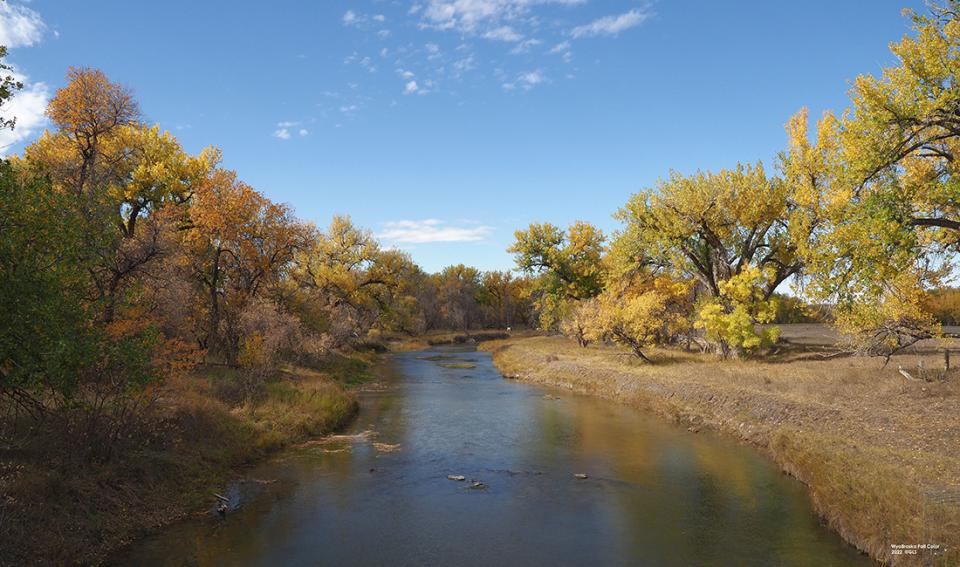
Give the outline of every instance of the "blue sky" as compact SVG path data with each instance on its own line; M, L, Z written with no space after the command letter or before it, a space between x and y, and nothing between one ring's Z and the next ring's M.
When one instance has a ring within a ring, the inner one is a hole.
M22 128L0 136L7 153L17 153L44 128L42 109L70 65L96 67L133 89L147 118L175 134L189 152L214 144L223 149L226 165L271 198L291 204L302 218L324 225L333 214L348 214L391 246L406 249L428 271L461 261L485 269L511 268L508 247L514 230L537 220L563 225L580 219L616 230L611 214L633 194L674 169L687 172L761 160L772 170L774 157L786 142L782 124L803 105L816 117L825 109L844 109L851 79L893 62L887 45L909 30L901 8L924 6L907 0L770 2L586 0L491 0L202 2L173 0L146 2L35 0L27 2L0 3L0 42L11 46L9 58L28 86L12 107Z

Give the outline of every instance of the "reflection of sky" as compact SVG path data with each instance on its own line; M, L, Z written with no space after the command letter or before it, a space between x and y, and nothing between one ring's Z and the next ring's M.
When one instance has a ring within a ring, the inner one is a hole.
M365 394L352 433L375 430L374 438L350 444L352 452L323 453L340 445L310 447L259 468L253 476L279 479L277 496L257 498L222 522L196 522L180 526L141 546L137 564L162 564L179 556L169 541L178 541L179 551L199 564L331 564L582 565L851 565L862 559L817 524L799 484L780 475L770 463L748 448L708 435L693 435L609 402L554 392L502 379L485 353L443 353L476 364L474 369L444 368L440 364L459 360L424 360L422 352L395 355L396 380L389 391ZM451 473L486 482L487 490L469 490L468 483L446 480ZM398 452L378 452L369 441L401 445ZM573 479L573 473L588 473L588 480Z

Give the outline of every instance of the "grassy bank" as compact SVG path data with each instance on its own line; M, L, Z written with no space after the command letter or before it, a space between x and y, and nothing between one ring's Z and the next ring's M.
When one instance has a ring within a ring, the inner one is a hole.
M240 379L235 370L213 366L164 385L155 408L142 424L148 433L136 450L130 450L104 464L78 463L52 466L38 457L43 451L0 451L0 565L53 564L97 564L111 551L148 532L190 514L205 513L213 507L213 492L220 492L224 482L240 473L240 469L290 444L343 427L355 413L358 405L349 388L373 378L372 356L361 355L333 356L319 368L287 367L268 380L251 396L239 392ZM36 435L33 443L45 443L43 435Z
M473 345L488 341L522 337L539 336L539 332L525 329L506 331L502 329L475 329L467 331L447 330L432 330L420 335L411 336L403 335L384 337L384 343L387 349L394 352L398 352L418 350L425 350L435 346L456 345Z
M719 361L713 356L676 351L654 351L655 365L642 364L621 350L603 346L580 348L574 342L555 336L484 342L480 348L491 351L496 365L506 376L606 398L648 410L682 424L694 431L709 428L730 434L764 449L786 471L806 484L815 509L845 539L881 562L897 565L960 565L960 377L935 382L907 381L897 370L899 365L913 369L922 358L926 368L933 368L939 360L934 354L895 357L884 370L876 359L838 358L827 360L792 353L767 361ZM945 556L892 556L891 544L935 543L947 548Z

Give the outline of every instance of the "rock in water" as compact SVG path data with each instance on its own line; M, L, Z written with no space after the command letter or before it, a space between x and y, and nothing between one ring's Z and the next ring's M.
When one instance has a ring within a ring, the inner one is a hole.
M463 481L465 480L465 476L461 475L449 475L447 476L448 480L459 481Z

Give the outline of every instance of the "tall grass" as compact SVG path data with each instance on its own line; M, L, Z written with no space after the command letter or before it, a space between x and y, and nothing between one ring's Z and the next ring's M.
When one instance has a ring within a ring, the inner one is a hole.
M370 374L369 362L338 355L338 360L320 371L293 367L272 377L252 396L244 394L243 377L228 367L209 367L165 384L154 413L143 417L148 436L140 441L139 448L109 462L65 469L34 458L29 452L14 454L0 450L0 565L53 564L98 564L108 552L151 530L210 504L210 498L238 465L255 461L289 444L333 431L345 425L357 411L356 397L343 386Z

